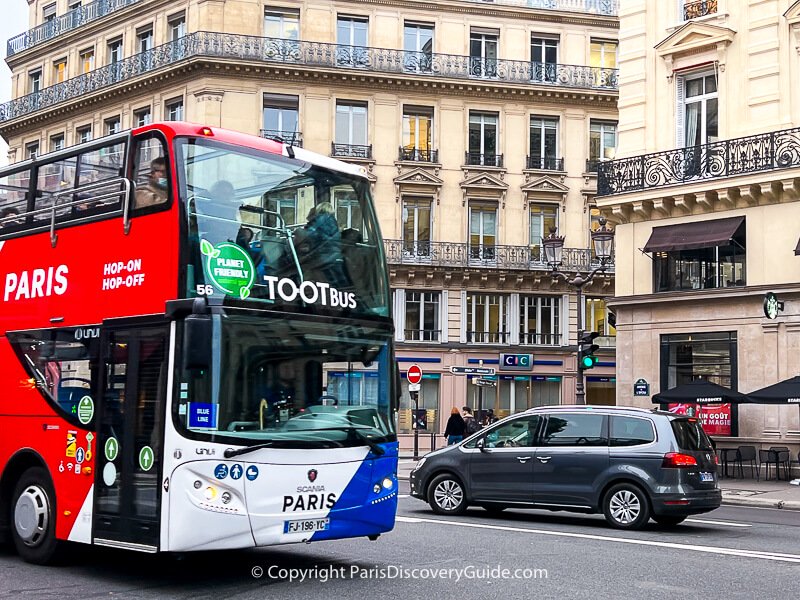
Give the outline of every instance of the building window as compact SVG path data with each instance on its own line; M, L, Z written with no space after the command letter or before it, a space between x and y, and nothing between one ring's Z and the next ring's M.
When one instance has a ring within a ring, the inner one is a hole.
M65 138L64 134L58 134L50 137L50 152L61 150L65 147Z
M436 373L425 373L423 377L420 391L418 395L418 414L414 416L415 403L411 400L406 377L402 377L400 405L398 413L398 432L403 433L411 433L415 429L412 425L415 417L420 431L429 432L442 432L445 423L440 423L439 414L439 391L440 375Z
M120 117L113 117L104 121L106 135L109 135L117 133L121 131L121 122Z
M487 113L470 111L469 119L467 165L492 166L502 166L501 157L498 153L498 113Z
M615 122L592 120L590 123L590 152L588 170L592 172L597 171L597 163L604 160L610 160L614 158L616 152L617 136L617 123Z
M540 37L534 35L531 39L531 70L532 80L544 82L555 82L557 79L557 74L558 52L559 40L555 38Z
M560 345L561 341L560 326L560 298L556 296L520 296L520 344L529 345Z
M264 33L265 37L274 38L285 40L299 40L299 12L288 10L270 8L266 8L264 20Z
M685 0L679 3L681 10L681 17L684 21L716 13L718 9L718 0Z
M404 63L406 70L414 72L431 72L432 63L434 26L429 24L416 24L406 22L404 28Z
M585 298L584 320L583 329L586 331L593 331L599 333L596 343L602 346L613 346L616 335L616 330L609 321L609 312L604 298Z
M174 42L186 36L187 31L186 26L186 21L184 13L171 16L168 21L169 40Z
M470 260L477 260L492 261L496 259L497 228L497 205L478 202L470 202L469 210L470 221L469 254Z
M401 160L406 160L428 162L434 162L432 154L433 118L433 108L404 106L402 128L402 143Z
M68 10L74 10L80 8L82 5L82 0L70 0L68 3Z
M40 91L42 86L42 73L41 69L38 69L29 73L29 93L36 93Z
M95 55L93 47L89 49L86 49L80 52L79 55L81 67L81 72L85 74L93 70L94 68L94 57Z
M66 80L66 76L67 62L66 58L62 58L55 61L53 66L54 76L54 83L61 83Z
M468 343L488 343L493 344L504 343L508 341L507 315L508 309L508 297L500 294L482 294L468 291L466 295L466 338Z
M26 159L34 159L38 156L39 152L39 143L37 140L36 142L32 142L25 145L25 151Z
M558 231L558 224L559 205L553 204L535 203L531 203L529 207L529 217L530 223L529 234L529 242L534 260L535 259L545 258L541 255L541 246L542 240L550 234L551 230Z
M497 77L498 44L499 36L499 31L495 30L488 30L473 28L470 35L470 75L477 77Z
M113 40L108 43L108 64L115 64L121 61L123 57L123 42L121 38Z
M430 257L430 252L432 213L432 202L431 198L409 197L404 197L402 211L403 233L403 249L404 255L412 257Z
M152 122L151 108L148 106L134 111L134 122L137 127L145 126Z
M76 138L79 143L84 143L92 140L92 130L91 125L87 125L76 129Z
M335 137L335 142L336 146L340 146L366 148L368 141L367 118L367 104L358 102L337 101L336 110ZM342 148L342 152L348 149ZM336 148L337 153L340 148Z
M733 234L726 242L710 242L702 247L685 248L678 250L653 250L654 276L654 291L659 292L686 290L712 289L724 287L746 286L746 229L744 219ZM707 227L714 221L697 223ZM644 251L648 251L649 242Z
M590 66L596 68L617 69L617 50L618 46L617 42L610 41L592 40L590 44Z
M405 341L422 341L439 342L441 333L440 326L440 304L441 292L423 292L406 290L405 295Z
M56 17L56 3L43 7L43 23L50 23L55 21Z
M559 170L563 169L558 158L558 130L559 122L558 118L551 118L531 116L530 123L530 150L528 168L536 169Z
M344 66L360 67L368 64L368 52L366 47L368 38L368 22L367 18L347 17L339 16L337 20L337 64Z
M263 99L263 115L262 119L263 128L262 135L287 141L294 140L299 137L299 97L294 95L264 94Z
M165 102L165 119L168 121L184 121L184 107L183 98L178 98Z
M153 31L152 27L148 27L137 32L137 47L139 53L143 53L152 50L153 46Z
M718 102L717 83L715 73L678 77L678 147L701 145L718 140ZM693 156L688 157L690 163L700 160L700 156L692 150Z
M355 193L352 189L334 189L334 208L336 212L336 217L340 230L353 229L363 230L363 215L361 209L361 205Z

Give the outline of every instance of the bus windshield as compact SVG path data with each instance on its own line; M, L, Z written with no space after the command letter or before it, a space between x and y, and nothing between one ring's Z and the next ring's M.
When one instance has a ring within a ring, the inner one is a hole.
M210 367L206 369L184 368L178 381L176 417L183 430L205 439L250 445L269 442L276 447L321 447L364 446L363 438L378 443L396 440L390 402L392 394L390 331L363 326L306 320L222 316L214 314L212 321L214 341Z
M342 316L389 316L388 283L381 240L372 205L369 182L364 178L313 165L305 161L224 144L204 138L194 139L179 138L176 142L180 192L186 207L189 254L187 269L187 295L256 300L295 311Z

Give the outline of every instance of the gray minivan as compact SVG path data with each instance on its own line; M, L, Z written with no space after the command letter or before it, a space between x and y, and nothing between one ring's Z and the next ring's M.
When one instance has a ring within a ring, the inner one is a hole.
M410 477L411 495L428 502L437 514L461 514L472 504L491 511L499 511L509 507L546 509L591 513L602 512L610 526L622 529L639 529L651 518L661 525L677 525L690 515L711 511L721 505L721 492L718 486L716 454L698 419L661 411L634 408L583 406L548 406L535 408L503 419L472 435L460 443L428 454L419 461Z

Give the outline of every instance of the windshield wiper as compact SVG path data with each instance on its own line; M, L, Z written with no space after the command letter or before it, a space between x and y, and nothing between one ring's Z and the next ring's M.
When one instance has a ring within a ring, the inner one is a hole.
M357 438L364 443L371 449L373 453L379 456L385 454L385 449L377 443L369 438L359 430L368 428L364 427L345 426L333 427L319 428L307 430L307 432L326 431L341 431L354 433Z
M239 449L233 449L229 448L224 451L224 458L230 458L252 452L261 449L272 447L274 444L273 440L259 444Z

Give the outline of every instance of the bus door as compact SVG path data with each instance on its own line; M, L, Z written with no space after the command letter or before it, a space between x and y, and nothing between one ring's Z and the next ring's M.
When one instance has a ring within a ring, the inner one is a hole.
M165 404L167 390L169 330L167 325L149 326L138 325L130 328L105 328L102 342L104 371L99 410L93 532L93 541L97 544L151 552L158 551L160 528L160 490Z

